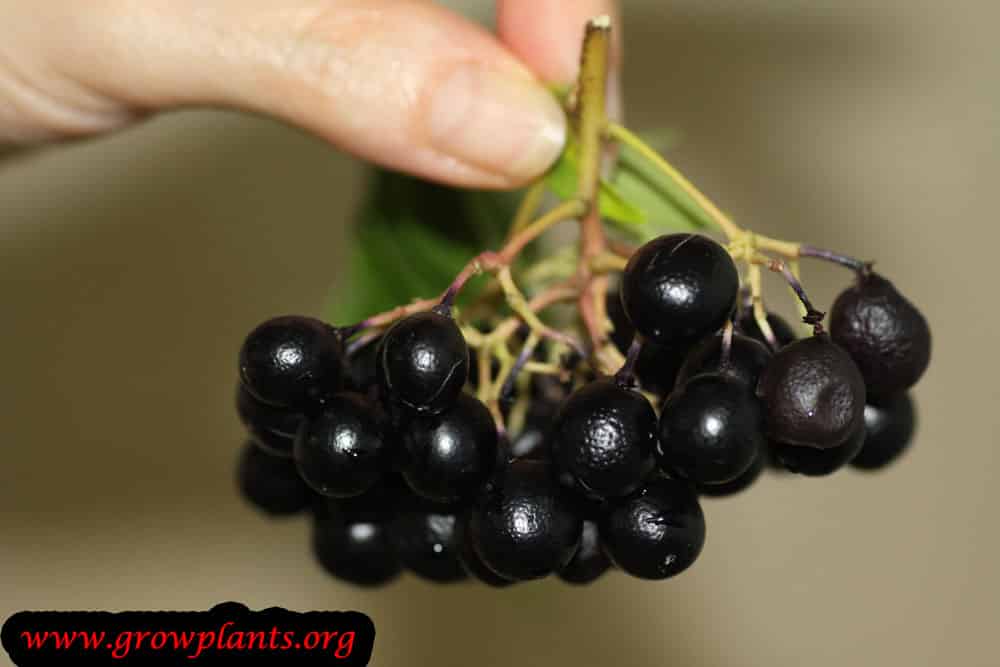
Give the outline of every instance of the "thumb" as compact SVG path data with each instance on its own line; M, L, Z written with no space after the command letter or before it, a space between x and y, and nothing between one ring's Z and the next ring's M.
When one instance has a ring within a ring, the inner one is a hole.
M363 158L432 179L473 187L508 187L521 184L544 171L557 158L566 137L565 117L558 104L527 69L487 31L431 3L415 0L101 0L67 3L48 0L40 3L0 2L0 38L0 74L0 130L0 135L23 140L95 133L112 129L147 111L189 106L222 106L273 115L306 129Z

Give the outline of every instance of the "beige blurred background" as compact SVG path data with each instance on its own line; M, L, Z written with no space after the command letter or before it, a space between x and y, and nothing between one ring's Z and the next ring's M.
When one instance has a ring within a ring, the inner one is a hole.
M844 473L822 480L769 477L742 497L705 502L710 537L694 570L659 585L612 575L589 589L572 589L553 580L499 592L476 586L435 587L407 577L383 592L360 592L326 579L307 551L306 522L266 522L243 505L232 489L232 465L242 435L231 405L236 353L243 335L264 317L285 312L318 312L341 265L341 231L360 195L361 166L320 142L271 122L223 113L186 113L165 117L110 139L47 151L0 167L0 617L21 609L202 609L227 599L306 610L356 608L371 614L378 628L374 665L767 665L771 667L866 665L998 665L995 640L1000 610L1000 475L995 254L1000 243L994 197L1000 177L1000 63L996 35L1000 4L992 2L817 0L625 0L629 63L625 77L630 120L634 127L671 126L684 134L673 158L742 221L762 231L872 257L923 308L935 331L934 363L916 392L922 423L912 455L882 477ZM828 303L849 277L839 269L809 265L806 278L819 303ZM459 3L484 17L487 3Z

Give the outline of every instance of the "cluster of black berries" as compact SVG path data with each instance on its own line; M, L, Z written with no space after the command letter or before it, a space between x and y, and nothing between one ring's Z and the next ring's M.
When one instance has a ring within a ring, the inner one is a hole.
M273 515L312 509L314 551L319 562L334 576L363 586L388 582L404 568L431 581L446 582L472 577L496 587L555 574L569 583L589 583L614 566L635 577L663 580L691 566L705 543L705 523L698 495L727 495L748 487L768 464L806 475L827 475L849 463L864 470L883 467L901 454L914 432L914 408L906 393L929 364L930 336L925 319L887 280L866 268L834 304L829 335L814 321L816 334L800 340L780 317L767 316L774 337L766 338L747 308L738 308L739 275L727 250L704 236L681 234L657 238L634 252L608 305L616 343L629 358L613 378L577 370L574 383L543 375L532 376L529 410L522 429L500 436L490 410L469 391L476 383L468 347L447 306L401 318L376 340L345 350L344 332L307 317L281 317L263 323L247 337L240 354L239 412L252 437L241 458L239 480L246 498Z

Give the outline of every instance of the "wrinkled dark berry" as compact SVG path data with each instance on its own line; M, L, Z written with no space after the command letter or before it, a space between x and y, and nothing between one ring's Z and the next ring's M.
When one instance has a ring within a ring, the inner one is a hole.
M776 353L761 375L757 391L764 404L766 433L770 440L783 444L805 446L822 449L838 447L862 426L866 395L864 382L856 365L847 353L824 334L793 342Z
M931 352L931 336L928 323L919 310L898 291L890 281L877 273L859 275L857 284L847 289L838 296L831 311L830 322L830 336L848 352L858 366L871 396L889 396L906 390L918 381L928 366Z

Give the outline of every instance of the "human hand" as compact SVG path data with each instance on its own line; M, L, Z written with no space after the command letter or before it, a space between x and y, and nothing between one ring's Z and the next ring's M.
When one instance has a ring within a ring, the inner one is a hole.
M95 135L119 129L156 111L185 107L218 106L271 115L303 128L364 159L431 179L468 187L510 187L524 183L545 170L560 153L566 133L564 114L540 81L569 83L576 74L582 29L586 19L615 11L615 0L497 0L497 36L428 0L26 0L0 0L0 142L27 143ZM612 114L618 87L611 82Z

